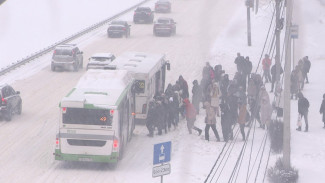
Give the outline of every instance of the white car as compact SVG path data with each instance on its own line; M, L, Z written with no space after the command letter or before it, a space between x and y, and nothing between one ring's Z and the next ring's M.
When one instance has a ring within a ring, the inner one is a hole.
M86 68L87 70L90 69L103 69L111 63L116 57L111 53L97 53L95 54L89 58L89 61Z

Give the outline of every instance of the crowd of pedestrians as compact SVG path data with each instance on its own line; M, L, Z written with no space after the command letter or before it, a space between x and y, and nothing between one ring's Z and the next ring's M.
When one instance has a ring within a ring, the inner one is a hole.
M233 140L233 131L234 125L238 123L243 140L246 139L245 127L249 127L255 119L259 123L259 128L266 129L271 121L273 110L276 114L276 117L283 118L283 108L284 96L281 82L276 77L278 72L281 78L283 71L281 66L272 65L272 61L267 53L262 61L263 75L256 73L252 73L252 63L248 56L244 57L238 52L234 62L237 67L237 71L231 80L226 72L222 69L222 65L215 65L213 68L208 61L202 71L202 80L193 80L192 97L190 101L188 83L181 74L174 85L169 84L164 92L158 93L150 103L147 121L147 127L149 132L148 136L152 137L156 128L158 129L158 135L162 135L163 130L166 134L172 127L176 128L181 118L186 119L189 135L194 130L200 136L203 130L195 126L196 118L202 108L206 111L204 121L205 125L204 134L206 140L209 141L210 137L209 133L211 128L217 141L221 141L221 137L218 132L217 125L220 121L223 141ZM305 131L308 131L308 113L309 103L308 99L304 97L302 91L304 87L304 82L308 83L308 75L311 65L307 55L297 63L291 74L291 99L298 99L298 109L299 119L304 119L305 123ZM325 95L319 112L323 115L324 129L325 127ZM271 83L270 92L274 92L274 100L270 98L265 85ZM299 124L297 130L301 131L301 123Z

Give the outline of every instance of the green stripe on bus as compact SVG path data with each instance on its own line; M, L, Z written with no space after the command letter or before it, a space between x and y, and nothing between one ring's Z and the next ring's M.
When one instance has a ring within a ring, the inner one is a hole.
M56 149L55 152L55 160L66 161L82 161L97 162L110 163L114 163L118 162L118 153L116 152L112 152L111 155L91 155L73 154L67 154L61 153L61 151L60 149Z
M105 95L109 95L105 92L85 92L85 94L96 94Z
M69 97L76 89L77 88L73 88L66 96L67 97Z

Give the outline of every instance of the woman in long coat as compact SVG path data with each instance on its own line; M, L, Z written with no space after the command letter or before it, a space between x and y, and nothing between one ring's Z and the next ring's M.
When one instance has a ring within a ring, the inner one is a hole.
M221 94L218 83L213 83L212 86L212 88L210 92L211 104L211 106L215 111L218 117L219 115L219 98Z
M205 102L204 104L206 109L206 116L205 121L206 125L205 130L205 139L209 141L209 131L210 127L211 127L217 139L217 141L220 141L220 138L216 128L216 115L215 110L211 107L209 102Z
M192 103L194 106L196 110L197 114L199 114L200 105L199 105L202 100L202 91L200 85L199 85L197 80L195 80L193 81L192 96Z
M194 123L196 120L196 111L194 105L190 103L191 102L187 99L189 98L185 98L184 100L186 112L186 118L188 130L191 135L192 133L192 129L193 129L197 131L198 131L199 135L202 133L202 130L198 128L195 125L194 127Z
M264 86L262 86L261 89L259 97L260 108L260 112L261 116L260 117L262 126L260 126L264 129L265 128L265 124L268 125L270 123L271 119L272 111L272 107L270 101L269 96Z
M241 103L239 108L238 120L239 126L240 124L240 129L243 140L247 139L245 137L245 133L244 128L247 121L247 108L245 103Z

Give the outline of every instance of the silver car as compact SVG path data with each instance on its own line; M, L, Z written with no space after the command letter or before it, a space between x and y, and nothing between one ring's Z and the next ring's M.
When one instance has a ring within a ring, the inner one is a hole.
M111 53L97 53L93 55L89 58L89 61L86 68L87 70L90 69L103 69L109 65L115 58L115 56Z
M78 68L83 68L83 52L79 50L79 48L74 44L61 44L63 45L58 45L55 49L53 53L51 65L51 70L54 71L59 67L61 68L65 68L69 69L72 65L74 71L78 71L80 69Z

